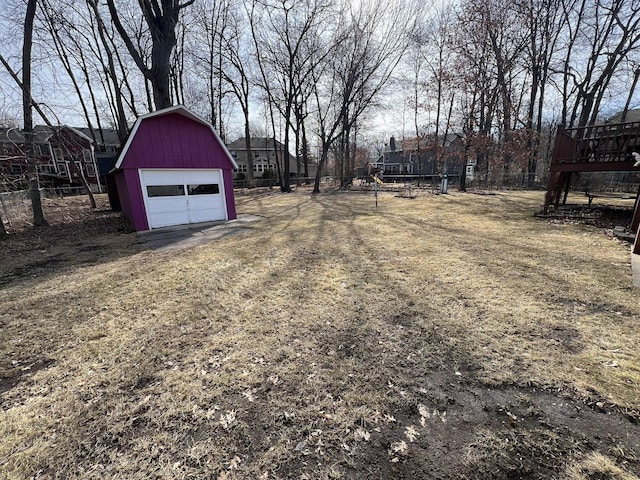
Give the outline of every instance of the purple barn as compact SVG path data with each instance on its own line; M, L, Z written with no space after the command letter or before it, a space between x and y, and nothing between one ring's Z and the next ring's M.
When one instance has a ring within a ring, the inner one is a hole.
M120 205L124 214L131 222L136 231L144 231L167 226L235 219L236 215L232 180L233 170L237 165L210 123L181 106L175 106L144 115L138 118L117 160L113 171Z

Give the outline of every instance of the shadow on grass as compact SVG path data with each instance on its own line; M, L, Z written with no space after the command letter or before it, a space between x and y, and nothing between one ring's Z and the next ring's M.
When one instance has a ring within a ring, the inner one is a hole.
M5 241L0 243L0 287L33 281L35 279L45 280L79 268L106 263L122 257L137 253L136 238L128 222L121 214L112 212L97 212L95 216L78 221L22 230L9 236Z

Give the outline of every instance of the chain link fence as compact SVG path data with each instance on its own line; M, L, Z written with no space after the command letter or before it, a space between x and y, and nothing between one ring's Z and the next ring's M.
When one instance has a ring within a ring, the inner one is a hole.
M30 193L27 189L22 191L0 192L0 215L5 224L11 228L17 225L32 222L33 216ZM40 189L41 198L46 199L61 198L67 196L73 196L85 194L86 190L81 187L64 187L62 188L52 188Z
M11 227L16 224L28 221L33 217L31 206L30 196L28 191L13 191L0 193L0 212L2 219L7 226Z

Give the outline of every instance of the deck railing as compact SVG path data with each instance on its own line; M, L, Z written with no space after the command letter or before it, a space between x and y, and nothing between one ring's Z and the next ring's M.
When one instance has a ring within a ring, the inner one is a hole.
M567 129L558 128L552 159L552 164L580 164L618 162L629 162L632 152L636 151L640 153L640 121L614 124L605 124Z

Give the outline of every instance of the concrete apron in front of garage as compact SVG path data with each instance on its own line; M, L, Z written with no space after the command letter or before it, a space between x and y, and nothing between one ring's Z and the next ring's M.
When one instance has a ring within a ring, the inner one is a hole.
M240 233L246 230L247 224L256 221L264 219L263 217L247 214L239 214L235 220L227 221L210 222L166 227L160 228L138 233L138 243L144 247L160 251L179 249L186 248Z

